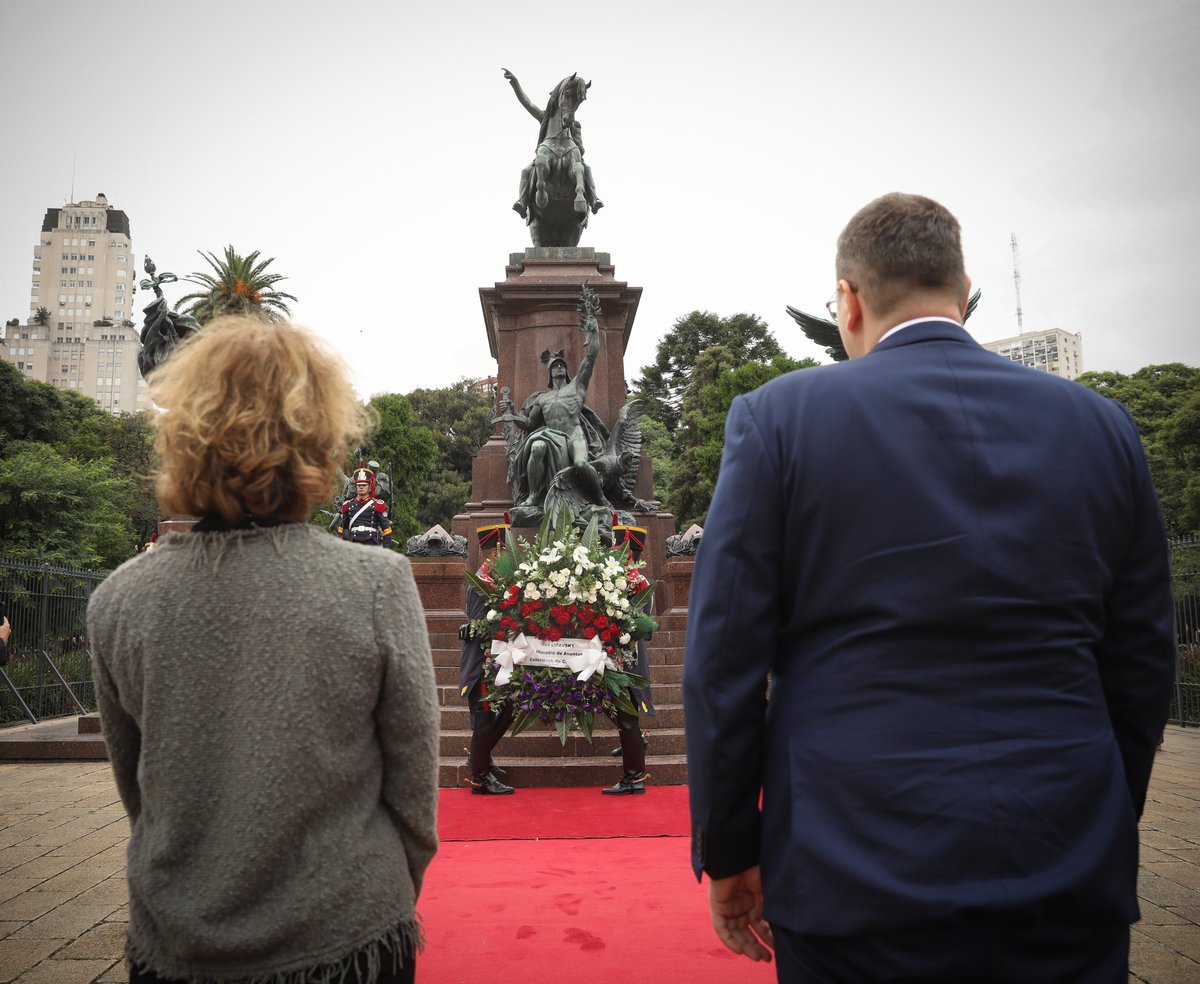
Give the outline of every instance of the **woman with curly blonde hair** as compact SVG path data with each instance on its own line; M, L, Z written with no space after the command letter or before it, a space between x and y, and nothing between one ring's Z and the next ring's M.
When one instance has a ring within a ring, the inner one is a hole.
M115 779L130 818L128 959L132 984L175 981L388 984L412 980L421 931L415 906L427 865L436 851L437 703L424 616L408 561L396 553L344 543L305 521L315 505L331 496L340 461L370 423L340 360L304 329L243 318L221 318L187 341L153 374L150 393L159 406L157 491L164 511L201 517L192 531L161 536L155 549L122 565L97 588L88 607L97 696Z

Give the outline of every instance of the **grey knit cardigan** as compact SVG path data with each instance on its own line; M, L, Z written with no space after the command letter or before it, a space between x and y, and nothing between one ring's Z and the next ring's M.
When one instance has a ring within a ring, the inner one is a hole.
M127 960L162 977L198 981L271 981L280 984L338 981L354 963L363 981L375 980L383 947L421 943L415 904L426 869L436 850L438 711L432 661L420 602L408 560L387 550L342 542L307 524L287 524L268 528L167 535L156 548L123 564L96 589L87 608L97 697L117 786L133 827L128 848L129 918Z

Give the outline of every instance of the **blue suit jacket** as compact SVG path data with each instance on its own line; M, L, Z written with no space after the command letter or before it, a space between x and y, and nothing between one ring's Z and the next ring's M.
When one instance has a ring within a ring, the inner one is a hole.
M908 326L859 360L792 373L734 401L728 417L724 457L691 587L684 688L695 869L720 878L761 863L767 919L796 932L835 935L879 932L972 913L1115 923L1136 920L1137 821L1168 705L1174 659L1173 616L1163 522L1135 426L1124 409L1077 384L1015 365L982 349L961 327L940 319Z

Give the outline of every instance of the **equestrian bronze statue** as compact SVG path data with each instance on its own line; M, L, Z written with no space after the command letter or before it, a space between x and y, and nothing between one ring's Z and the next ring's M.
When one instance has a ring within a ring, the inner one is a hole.
M575 116L591 84L574 74L556 85L543 111L526 94L513 74L504 68L504 76L510 83L521 105L541 124L534 161L521 172L518 197L512 208L526 220L534 246L576 246L588 222L589 210L594 215L604 204L597 195L590 167L585 164L581 127Z

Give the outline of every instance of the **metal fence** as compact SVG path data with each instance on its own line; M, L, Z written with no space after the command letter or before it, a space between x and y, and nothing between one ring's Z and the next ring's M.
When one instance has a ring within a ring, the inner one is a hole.
M1176 723L1200 727L1200 536L1175 538L1171 542L1172 581L1175 601L1177 656L1175 688L1172 697L1170 719Z
M86 607L93 589L109 572L105 570L86 570L0 556L0 602L12 626L8 666L0 668L0 726L38 721L42 718L82 713L96 707L86 629Z

